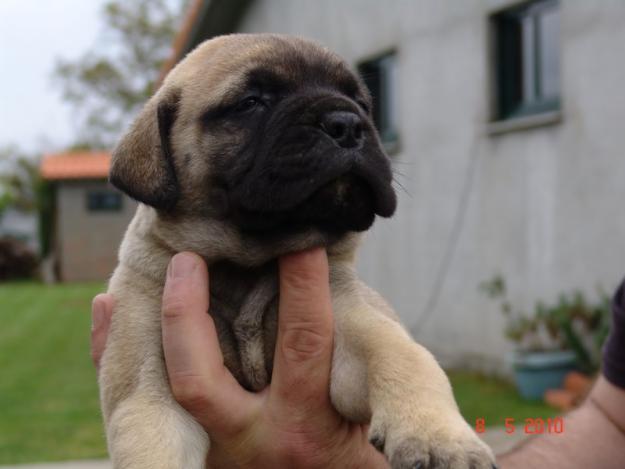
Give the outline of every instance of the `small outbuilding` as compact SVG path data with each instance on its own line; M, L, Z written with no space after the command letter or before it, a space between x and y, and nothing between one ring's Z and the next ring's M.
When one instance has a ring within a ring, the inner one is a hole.
M54 280L67 282L103 280L109 277L117 262L117 251L124 232L135 211L137 203L120 192L107 181L110 164L110 154L106 152L71 152L67 153L45 155L41 164L41 177L51 183L53 202L50 224L50 248L49 259Z

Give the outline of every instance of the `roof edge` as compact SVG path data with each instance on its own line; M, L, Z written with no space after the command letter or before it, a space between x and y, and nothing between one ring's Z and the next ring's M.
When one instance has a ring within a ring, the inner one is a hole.
M167 73L189 52L202 41L215 36L234 32L237 26L253 0L193 0L188 8L180 29L173 41L171 54L162 67L155 88L160 87Z
M48 153L44 154L39 166L39 174L43 180L51 181L74 180L106 180L110 169L111 153L103 151L96 152L92 151L84 151L82 152Z

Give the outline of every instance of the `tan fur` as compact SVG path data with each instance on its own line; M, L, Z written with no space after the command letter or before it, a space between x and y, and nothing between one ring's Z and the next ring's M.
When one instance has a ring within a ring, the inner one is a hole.
M176 211L167 214L141 204L120 248L118 265L108 287L117 302L100 376L102 405L110 454L116 469L202 469L209 446L207 435L173 399L168 385L161 348L160 314L162 293L168 261L174 253L185 250L196 252L210 264L223 258L248 267L260 266L284 253L326 244L330 265L330 280L335 322L335 343L330 393L333 404L344 417L357 422L371 422L370 436L384 440L384 451L395 469L404 467L422 457L426 467L459 467L491 468L492 452L478 439L460 415L447 378L431 354L411 339L388 304L357 278L354 265L359 236L352 233L332 242L323 233L313 230L273 242L242 235L236 228L205 213L199 194L206 194L205 181L210 168L204 161L191 160L176 167L181 201ZM214 145L235 144L237 136L220 136L209 143L198 138L193 122L202 111L239 87L244 72L257 63L265 63L288 47L324 55L330 65L341 63L338 57L304 40L283 37L238 35L216 38L201 45L170 73L160 91L153 97L116 151L113 164L115 170L129 172L139 185L146 176L153 185L162 169L156 155L158 129L154 117L158 103L177 93L180 107L172 131L172 146L175 156L191 153L216 154ZM253 336L248 345L252 357L261 353L262 336ZM259 321L252 314L238 318L243 328ZM247 373L264 373L251 365ZM235 351L224 349L226 360Z

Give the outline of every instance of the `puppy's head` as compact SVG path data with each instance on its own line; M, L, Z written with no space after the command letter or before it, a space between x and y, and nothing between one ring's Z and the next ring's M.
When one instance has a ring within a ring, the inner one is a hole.
M112 183L132 197L166 214L217 219L230 224L241 232L259 237L270 234L283 236L312 229L338 234L367 230L377 215L392 216L396 206L389 160L383 151L371 119L371 99L363 84L339 57L316 44L297 38L273 35L232 35L219 37L204 43L187 56L168 76L159 91L152 97L114 152L110 178Z

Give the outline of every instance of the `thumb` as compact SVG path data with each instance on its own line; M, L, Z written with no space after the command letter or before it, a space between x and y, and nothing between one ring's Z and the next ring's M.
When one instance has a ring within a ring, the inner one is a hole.
M92 306L91 348L91 357L97 371L99 372L101 358L104 352L112 317L114 306L113 296L109 294L99 294L93 299Z
M333 339L333 321L330 295L328 262L325 250L319 248L282 257L279 262L280 272L280 288L278 332L274 363L271 392L280 402L280 407L288 413L290 418L303 418L302 409L309 416L328 406L329 396L329 379L331 366Z

